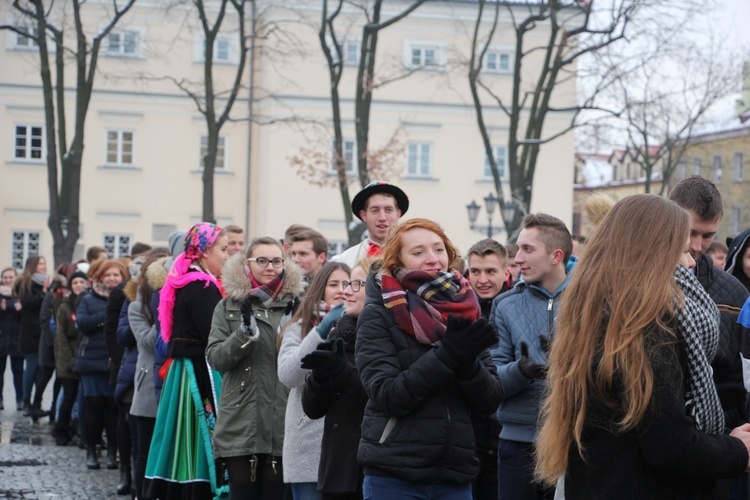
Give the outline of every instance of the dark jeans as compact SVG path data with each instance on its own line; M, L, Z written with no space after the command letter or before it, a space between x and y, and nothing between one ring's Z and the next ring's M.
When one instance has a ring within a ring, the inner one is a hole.
M500 439L498 450L498 500L553 500L555 492L554 488L547 488L533 480L534 458L534 443L524 443Z
M471 485L467 483L463 485L443 484L422 484L410 482L402 479L384 476L366 475L363 484L364 500L466 500L472 500Z
M58 378L61 382L63 389L63 397L58 420L55 425L55 434L60 437L69 437L72 433L77 431L70 429L70 425L73 407L77 398L78 390L79 380L66 378Z
M85 422L84 426L87 446L91 447L99 444L103 429L106 430L107 444L109 452L116 453L117 445L117 426L118 414L117 405L113 397L99 396L86 396Z
M23 401L28 404L31 404L32 391L37 379L38 357L38 353L24 353L25 366L23 380Z
M131 433L131 427L129 421L129 415L130 403L119 403L118 408L117 433L117 444L121 466L130 466L132 453L134 451L134 444L136 440L135 434Z
M136 420L137 432L137 440L138 444L136 454L134 480L137 494L139 499L144 500L150 499L145 494L143 487L146 465L148 457L151 441L153 435L156 418L135 416L130 415L130 418Z
M36 386L36 390L33 401L33 406L37 408L41 408L42 400L44 392L55 371L54 367L42 366L37 367ZM53 389L53 395L51 408L53 409L52 415L54 415L55 402L59 393L60 387L60 382L56 379Z
M14 387L15 391L16 401L19 402L23 400L23 382L24 360L22 356L0 356L0 401L2 397L4 385L4 374L8 357L10 357L11 362L10 363Z
M472 482L472 492L474 500L498 500L498 466L496 452L477 452L480 463L480 469L479 474L476 479Z

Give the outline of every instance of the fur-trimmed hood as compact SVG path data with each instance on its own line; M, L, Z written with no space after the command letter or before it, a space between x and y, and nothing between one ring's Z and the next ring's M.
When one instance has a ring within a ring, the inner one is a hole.
M154 291L159 290L163 287L168 275L168 270L164 267L164 263L171 257L166 256L156 260L150 264L146 271L145 275L149 285Z
M238 302L242 302L248 294L252 288L250 280L244 270L244 253L240 252L229 259L224 265L222 271L222 284L227 295ZM306 285L303 279L304 275L300 267L290 259L285 259L284 266L285 274L283 286L280 292L279 297L289 294L296 296L300 295L303 291Z
M137 299L138 284L135 278L130 279L124 287L124 293L127 298L131 303L136 301Z

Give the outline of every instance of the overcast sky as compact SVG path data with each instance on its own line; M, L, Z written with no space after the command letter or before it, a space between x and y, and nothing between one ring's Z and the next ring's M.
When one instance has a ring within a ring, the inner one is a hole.
M750 0L718 0L719 7L714 14L719 27L724 28L718 32L729 34L738 47L750 45Z

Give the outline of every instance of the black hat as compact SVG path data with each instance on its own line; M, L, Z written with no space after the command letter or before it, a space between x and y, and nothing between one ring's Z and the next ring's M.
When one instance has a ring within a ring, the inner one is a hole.
M363 210L367 199L374 194L383 193L392 195L395 199L402 216L406 213L409 207L409 200L406 194L399 188L392 184L382 181L373 181L356 194L351 204L351 209L355 216L361 220L359 213Z
M77 278L83 278L87 283L89 282L89 278L87 274L81 271L76 271L70 275L67 281L68 285L72 284L72 281Z

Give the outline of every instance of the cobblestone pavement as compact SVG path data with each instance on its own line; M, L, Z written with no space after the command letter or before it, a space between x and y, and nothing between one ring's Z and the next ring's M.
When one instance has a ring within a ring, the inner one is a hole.
M46 417L35 423L16 410L15 397L9 365L4 376L3 398L5 409L0 412L0 499L89 499L130 498L117 496L115 492L119 477L119 470L105 470L103 461L101 470L88 470L85 466L86 452L74 445L56 446L51 435L52 427ZM43 408L49 409L52 395L52 382L44 393Z

